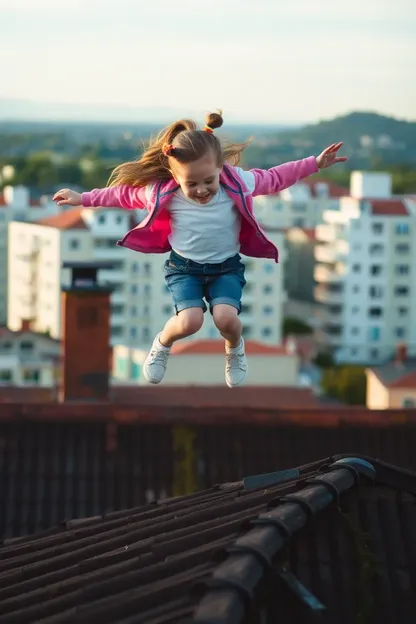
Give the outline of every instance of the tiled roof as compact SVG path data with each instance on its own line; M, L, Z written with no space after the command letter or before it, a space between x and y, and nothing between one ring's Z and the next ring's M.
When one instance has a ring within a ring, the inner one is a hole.
M5 201L4 196L1 192L0 195L0 206L5 206L7 205Z
M412 623L416 607L416 550L416 475L373 460L336 456L285 472L254 476L179 498L155 501L139 508L68 522L37 536L6 541L0 551L0 624L20 623L97 622L101 624L172 624L186 621L190 624L237 624L245 622L250 613L250 622L283 621L287 624L312 621L312 616L322 614L321 622L353 624L358 621Z
M195 354L218 355L224 355L224 340L188 340L190 341L176 342L173 346L171 351L172 355L191 355ZM248 355L288 355L284 346L272 346L253 340L245 340L245 350Z
M83 207L76 207L71 209L65 210L55 215L41 219L36 222L37 224L56 228L61 230L76 229L88 229L87 225L82 217Z
M401 362L391 361L383 365L375 367L370 369L386 387L395 388L416 388L416 358L409 358Z
M349 189L336 184L331 181L327 180L320 180L307 178L302 180L299 184L308 186L310 190L313 197L316 198L323 197L319 193L318 189L319 185L326 184L328 191L328 197L334 199L342 197L349 196Z
M372 211L373 216L408 216L409 213L404 201L397 199L377 199L365 198L364 201L370 204Z

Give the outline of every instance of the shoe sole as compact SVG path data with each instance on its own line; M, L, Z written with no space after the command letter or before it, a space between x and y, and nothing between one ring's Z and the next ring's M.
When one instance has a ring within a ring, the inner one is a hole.
M226 378L226 385L230 388L232 388L240 386L245 380L247 376L248 370L249 369L247 369L244 376L239 383L235 384L230 384Z

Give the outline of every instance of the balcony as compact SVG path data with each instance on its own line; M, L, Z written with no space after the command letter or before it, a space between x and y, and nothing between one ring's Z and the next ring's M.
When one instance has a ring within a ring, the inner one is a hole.
M325 266L321 265L317 265L314 270L314 278L316 282L321 283L338 283L342 282L343 278L344 270L337 268L331 269Z
M317 262L330 263L335 263L345 258L349 250L349 246L347 242L343 240L339 240L331 244L320 244L316 245L315 250L315 258Z
M332 290L328 288L323 284L320 284L315 287L314 292L315 300L319 303L335 305L342 305L344 301L344 296L342 290Z

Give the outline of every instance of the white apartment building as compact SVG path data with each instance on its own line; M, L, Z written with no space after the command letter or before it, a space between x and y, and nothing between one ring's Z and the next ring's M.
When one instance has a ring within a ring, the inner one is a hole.
M111 338L112 344L124 344L132 346L148 346L173 312L170 294L165 286L163 267L166 255L142 255L115 245L133 225L137 213L115 209L97 209L73 208L34 223L12 222L9 228L9 269L8 326L13 329L20 327L22 319L31 319L34 331L49 332L52 337L59 338L61 333L60 320L60 288L68 283L70 273L60 268L63 262L78 260L109 260L115 262L112 270L100 271L100 281L110 283L114 289L112 295ZM281 250L279 266L270 260L244 258L247 267L241 319L246 337L276 345L281 343L282 310L285 299L283 287L284 240L281 232L274 232L269 235ZM219 337L209 312L203 328L196 337L201 338Z
M376 364L391 358L398 343L406 342L411 353L416 351L416 203L406 198L391 197L391 178L390 174L354 172L351 178L351 195L347 198L341 198L340 212L328 211L324 213L324 224L316 228L317 245L315 249L316 262L315 277L317 284L315 291L315 299L322 304L319 316L322 343L333 346L338 362Z
M0 403L2 394L1 386L27 386L50 387L57 383L57 373L61 348L59 342L47 336L35 333L23 325L19 331L12 331L5 327L0 327Z
M314 228L322 222L322 216L325 211L332 210L339 210L340 198L348 195L348 190L329 181L316 180L312 176L275 195L262 196L255 198L254 205L256 216L265 227L274 228Z
M57 207L45 197L38 201L31 200L29 190L23 186L12 187L7 185L0 196L0 323L5 323L7 318L8 282L7 278L8 272L8 227L10 222L14 220L29 221L33 221L54 213Z

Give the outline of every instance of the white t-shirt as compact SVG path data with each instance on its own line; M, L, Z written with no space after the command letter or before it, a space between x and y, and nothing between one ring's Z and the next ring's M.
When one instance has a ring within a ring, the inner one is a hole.
M220 186L216 195L206 204L201 204L187 198L180 188L175 194L169 206L169 211L171 218L171 233L169 239L170 244L173 250L180 255L201 264L208 263L220 263L239 253L240 247L239 239L241 224L241 215L226 191ZM253 193L255 185L254 173L235 168L236 172L244 181L249 191Z

